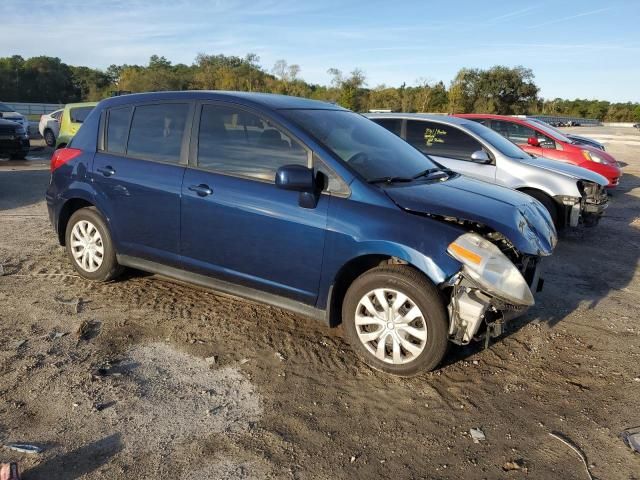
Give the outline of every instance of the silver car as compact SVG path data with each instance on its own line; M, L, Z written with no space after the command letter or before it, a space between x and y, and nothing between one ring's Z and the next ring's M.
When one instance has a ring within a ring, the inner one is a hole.
M445 167L459 173L522 191L537 199L547 208L557 227L585 225L590 226L596 225L608 204L608 199L605 189L608 182L606 178L594 172L577 166L530 155L496 132L474 121L445 115L410 114L406 113L378 113L365 116L396 134Z

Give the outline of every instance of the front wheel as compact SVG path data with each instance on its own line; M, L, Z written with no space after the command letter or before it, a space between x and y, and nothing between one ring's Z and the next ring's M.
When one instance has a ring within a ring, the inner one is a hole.
M347 290L343 304L342 318L347 338L360 357L373 368L400 376L409 376L436 368L445 355L448 344L448 318L445 307L435 286L417 270L405 265L389 265L375 268L358 277Z
M116 254L106 222L95 208L81 208L73 214L67 225L65 238L67 252L72 262L74 269L83 277L90 280L104 282L112 280L121 273L122 267L117 263Z

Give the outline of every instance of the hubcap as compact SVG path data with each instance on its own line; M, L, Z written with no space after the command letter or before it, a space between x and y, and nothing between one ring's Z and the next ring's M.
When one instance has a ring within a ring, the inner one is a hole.
M396 289L374 289L362 297L357 307L355 317L356 331L361 342L369 352L380 360L392 364L406 364L416 359L426 347L427 331L425 320L421 311L412 299Z
M90 222L85 220L81 220L74 225L71 232L70 241L71 250L75 261L82 269L88 272L93 272L99 269L103 262L104 250L103 242L100 234L97 228Z

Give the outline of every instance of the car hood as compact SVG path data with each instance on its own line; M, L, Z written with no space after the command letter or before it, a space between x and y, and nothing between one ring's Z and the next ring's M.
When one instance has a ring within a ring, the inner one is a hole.
M3 117L3 119L12 121L21 120L24 118L23 115L16 113L3 113L2 119Z
M482 224L502 234L513 243L520 252L532 255L550 255L557 241L556 230L548 213L540 203L528 195L509 189L460 175L446 181L433 183L415 182L411 184L400 184L383 187L385 192L400 208L413 213L446 217L454 217L459 220Z
M579 142L581 141L590 142L602 145L602 143L595 140L594 139L578 135L572 134L564 133L564 135L573 140L575 140Z
M543 157L534 157L536 158L518 159L519 162L541 168L549 171L566 175L579 180L581 179L594 182L604 186L608 185L608 180L603 176L597 173L579 166L567 163L561 161L548 159Z

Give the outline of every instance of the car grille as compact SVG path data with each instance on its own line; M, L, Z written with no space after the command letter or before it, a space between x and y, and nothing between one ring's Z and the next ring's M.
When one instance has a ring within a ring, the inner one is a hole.
M0 135L4 136L11 135L11 136L15 135L15 128L14 126L6 125L0 125Z

